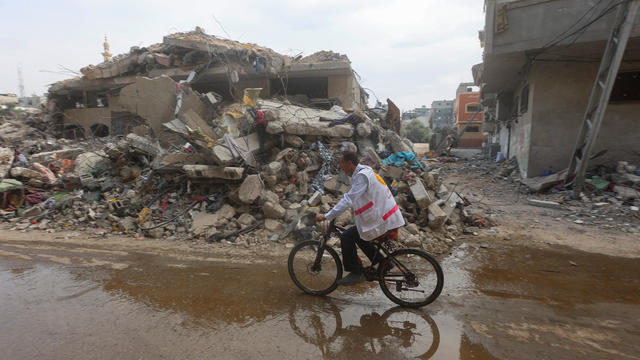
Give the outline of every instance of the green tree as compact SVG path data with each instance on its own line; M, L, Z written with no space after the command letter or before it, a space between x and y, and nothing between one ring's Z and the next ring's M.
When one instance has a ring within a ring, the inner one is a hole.
M431 129L426 126L418 120L413 120L404 126L404 123L401 131L402 135L406 137L414 143L428 143L432 135Z

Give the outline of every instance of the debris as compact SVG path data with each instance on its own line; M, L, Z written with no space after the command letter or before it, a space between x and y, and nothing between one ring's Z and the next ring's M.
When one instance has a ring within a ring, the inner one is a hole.
M539 200L528 198L527 201L530 205L541 207L554 208L561 208L561 204L558 203L553 201L549 201Z
M447 219L447 215L436 203L432 203L432 204L428 206L428 213L429 227L433 229L437 229L441 227Z
M263 187L262 181L258 175L250 175L245 178L239 189L239 200L246 204L250 204L254 202L260 195L262 191Z

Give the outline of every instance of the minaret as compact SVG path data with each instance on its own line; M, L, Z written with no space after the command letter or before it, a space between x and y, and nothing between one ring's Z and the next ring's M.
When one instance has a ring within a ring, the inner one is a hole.
M103 45L104 47L104 52L102 52L102 56L103 56L105 62L109 62L112 61L112 55L109 50L110 50L110 47L105 34L105 40Z

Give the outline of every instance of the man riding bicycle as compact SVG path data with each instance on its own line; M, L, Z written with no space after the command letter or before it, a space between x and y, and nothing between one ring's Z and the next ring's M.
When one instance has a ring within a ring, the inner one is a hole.
M347 175L351 176L352 187L333 208L325 214L316 214L316 221L331 220L336 218L349 208L353 208L355 225L344 231L340 236L344 268L349 274L338 281L338 285L349 286L366 281L361 264L357 256L356 243L371 261L373 266L384 258L377 254L377 248L371 241L385 234L389 231L404 226L405 222L390 190L382 178L370 167L359 163L359 157L357 153L352 151L344 151L340 159L340 167Z

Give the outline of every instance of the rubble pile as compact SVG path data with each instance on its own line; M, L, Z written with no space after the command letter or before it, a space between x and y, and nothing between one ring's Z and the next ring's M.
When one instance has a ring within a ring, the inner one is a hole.
M350 178L338 170L339 153L344 150L357 150L362 156L362 162L375 168L389 185L408 223L400 237L407 245L424 247L437 253L445 252L470 216L463 208L467 203L461 194L450 191L443 185L438 169L418 159L410 141L380 126L363 111L348 113L337 106L329 110L320 110L272 100L257 99L255 104L233 103L221 106L220 119L192 127L177 118L170 129L181 141L167 145L148 134L142 136L132 132L125 136L94 138L82 141L40 138L41 147L33 147L31 140L10 138L0 150L1 168L2 216L11 229L86 230L101 234L128 234L132 236L177 239L224 240L245 245L272 241L283 242L309 237L315 230L313 220L315 213L328 211L350 187ZM262 143L254 125L256 112L269 119ZM352 215L346 212L337 222L342 225L352 224ZM239 136L233 138L229 132L238 132ZM32 128L23 124L21 130Z
M640 173L638 166L625 161L620 161L614 164L602 164L591 167L587 173L584 190L579 194L574 193L571 182L565 185L566 171L552 172L541 177L522 179L519 172L516 158L496 164L478 159L459 168L456 172L483 172L498 181L507 181L510 185L501 187L492 194L503 196L508 192L522 194L515 199L532 206L562 210L552 215L571 223L588 226L597 226L604 229L616 229L630 233L640 233Z
M315 231L314 214L328 211L350 187L350 178L338 170L339 153L345 150L358 151L364 164L371 165L388 183L408 223L399 238L410 246L423 247L435 253L445 252L465 226L483 225L463 208L469 203L462 194L446 188L435 164L419 158L411 141L400 136L400 111L388 98L389 112L361 110L366 107L366 94L356 81L347 56L325 50L305 57L287 57L264 47L217 38L196 27L196 31L166 35L161 44L131 48L130 52L81 69L82 77L62 81L50 86L46 112L29 118L3 117L0 126L0 193L2 197L2 216L11 229L86 230L102 235L125 234L141 238L196 239L209 242L226 241L247 246L254 244L289 243L311 237ZM353 222L351 214L345 214L337 221L344 226Z

